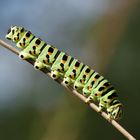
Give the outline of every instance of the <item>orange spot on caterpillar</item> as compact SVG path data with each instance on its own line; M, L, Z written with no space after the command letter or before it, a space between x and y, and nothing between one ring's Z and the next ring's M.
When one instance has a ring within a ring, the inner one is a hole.
M91 90L92 88L92 86L88 86L88 90Z

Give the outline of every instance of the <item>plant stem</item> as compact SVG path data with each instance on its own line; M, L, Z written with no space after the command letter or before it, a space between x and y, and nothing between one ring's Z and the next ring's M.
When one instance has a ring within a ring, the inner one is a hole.
M131 134L122 127L119 123L114 120L109 121L108 118L107 114L104 112L99 113L98 111L98 107L97 105L93 103L89 103L88 105L94 110L98 113L111 124L121 133L128 139L131 140L136 140ZM71 92L81 100L84 102L86 102L86 97L85 97L79 93L71 87L66 87L62 82L63 79L61 78L55 81L57 82L63 86L64 87ZM19 54L19 51L13 47L2 40L0 38L0 45L4 47L17 55ZM46 74L46 72L49 77L50 77L50 71L42 70L41 71ZM34 63L34 61L32 60L25 60L27 61L33 65Z

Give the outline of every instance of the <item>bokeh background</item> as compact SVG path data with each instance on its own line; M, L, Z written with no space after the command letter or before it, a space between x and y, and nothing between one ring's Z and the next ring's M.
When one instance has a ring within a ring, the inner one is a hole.
M12 25L19 25L25 27L41 38L49 43L79 59L93 68L110 80L117 89L120 99L124 105L124 114L120 123L138 139L140 138L139 130L140 124L140 106L139 102L140 98L140 37L140 6L138 0L85 0L22 0L0 0L0 38L12 44L12 43L5 40L5 35L8 29ZM76 97L74 96L48 77L39 71L35 71L31 65L18 59L18 57L4 48L0 47L0 140L93 140L99 140L103 139L108 140L121 140L125 139L122 135L94 111L87 106Z

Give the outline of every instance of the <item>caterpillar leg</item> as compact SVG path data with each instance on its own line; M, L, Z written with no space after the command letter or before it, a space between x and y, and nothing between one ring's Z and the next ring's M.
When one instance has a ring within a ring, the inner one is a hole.
M74 89L77 90L77 91L82 89L83 88L83 84L82 84L79 82L75 82L74 85Z
M90 103L92 101L97 101L98 97L99 94L97 93L93 94L95 93L90 93L92 94L88 93L89 94L90 94L86 101L86 103Z
M23 51L21 51L19 55L19 59L20 58L24 60L31 58L31 59L35 59L36 57L32 55L30 55L30 54Z
M37 70L39 70L43 68L44 68L43 62L42 64L40 61L36 61L34 64L34 68Z
M59 78L61 76L60 72L56 71L57 70L52 70L51 73L52 80L53 78L54 80Z
M90 95L86 100L86 101L84 102L89 103L93 100L94 100L93 96Z
M100 105L99 106L98 112L100 112L98 113L102 112L102 111L104 107Z
M42 68L47 68L47 69L51 67L49 65L45 65L44 63L37 60L36 61L34 64L34 68L37 70L44 69Z
M111 114L108 113L107 116L107 120L110 121L112 120Z
M99 100L99 108L98 112L102 112L103 109L106 108L107 104L107 102L102 96Z
M107 102L108 101L104 100L101 99L99 104L99 108L100 109L97 111L101 113L103 109L107 107ZM111 110L109 109L105 110L107 111L107 117L108 121L111 121L113 119L111 115Z
M63 81L64 85L68 86L72 84L72 82L70 78L68 77L64 77Z
M90 89L89 91L87 87L84 87L82 91L82 94L86 97L88 97L91 93Z

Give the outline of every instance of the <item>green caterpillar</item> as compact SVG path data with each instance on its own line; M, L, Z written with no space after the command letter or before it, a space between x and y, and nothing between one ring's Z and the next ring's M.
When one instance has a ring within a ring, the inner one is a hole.
M67 86L71 85L76 90L81 92L81 94L87 98L86 102L88 103L91 101L98 101L99 105L99 112L100 112L104 109L106 110L108 114L108 118L111 119L117 120L121 118L122 114L122 104L118 99L118 95L117 97L116 91L109 81L92 69L78 60L67 54L66 53L59 50L53 46L46 43L42 40L34 35L29 31L28 31L22 27L12 26L8 31L6 38L16 43L16 46L22 50L18 56L22 59L32 59L35 61L34 66L35 69L41 69L45 68L50 70L51 72L51 76L54 80L60 77L64 78L63 79L63 83Z

